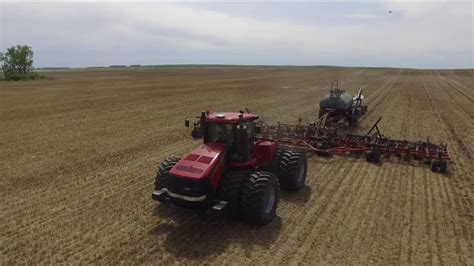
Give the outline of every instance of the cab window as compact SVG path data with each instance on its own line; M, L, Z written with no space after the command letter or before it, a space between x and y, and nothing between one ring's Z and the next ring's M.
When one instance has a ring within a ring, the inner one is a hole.
M231 124L230 124L209 123L208 126L208 132L209 140L210 142L214 142L225 143L230 145L233 143L235 126Z

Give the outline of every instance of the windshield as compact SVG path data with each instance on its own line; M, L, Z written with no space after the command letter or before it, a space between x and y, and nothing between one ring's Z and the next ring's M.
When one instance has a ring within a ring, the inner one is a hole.
M218 142L222 143L233 144L232 143L234 139L234 135L235 125L229 124L209 123L208 126L208 136L209 142Z

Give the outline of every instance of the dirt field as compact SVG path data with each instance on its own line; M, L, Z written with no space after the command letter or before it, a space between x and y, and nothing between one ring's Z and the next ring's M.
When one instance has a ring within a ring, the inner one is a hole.
M60 72L49 74L54 80L26 82L1 82L0 181L0 264L45 262L50 263L68 262L109 264L121 261L127 263L214 263L218 264L333 263L420 263L474 264L474 76L474 71L425 71L386 69L295 68L291 69L192 69L149 71ZM159 204L151 200L155 167L167 156L184 154L200 142L190 139L190 131L183 126L184 117L196 115L203 109L236 111L247 107L268 122L295 122L301 116L307 122L316 119L317 105L332 79L340 79L348 91L354 93L363 86L370 112L362 121L359 131L364 133L379 116L383 117L380 127L385 135L398 139L447 141L453 159L446 174L432 173L428 167L414 163L385 162L380 166L366 163L363 159L336 157L329 159L314 157L309 160L310 167L306 187L298 193L283 193L275 221L263 228L213 217L204 222L191 213Z

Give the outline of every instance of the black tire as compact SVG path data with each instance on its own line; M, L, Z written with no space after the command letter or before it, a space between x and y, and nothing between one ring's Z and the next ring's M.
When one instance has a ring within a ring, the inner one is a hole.
M439 171L442 173L446 173L447 169L447 161L439 161Z
M279 180L281 189L297 191L304 187L307 173L307 158L305 152L285 151L282 155L281 159Z
M218 195L220 199L228 202L226 209L226 213L229 218L236 218L240 216L240 210L243 186L245 181L249 178L249 171L245 170L235 170L233 171L228 171L222 176L222 180L219 186Z
M330 152L325 151L327 150L331 148L331 147L330 143L326 142L321 142L323 143L318 143L316 146L317 149L324 150L324 151L316 151L316 154L320 156L329 156L331 155Z
M348 123L350 127L354 127L356 126L356 122L353 116L349 116L348 119Z
M155 189L155 191L163 188L167 188L170 176L169 173L171 169L180 159L176 157L171 157L162 162L161 166L158 168L154 183Z
M403 158L404 161L410 161L411 159L411 155L407 153L407 154L404 155Z
M375 150L372 150L367 153L366 158L367 162L378 163L380 162L380 154L379 152Z
M285 151L283 150L284 149L278 148L273 159L269 168L268 171L274 173L276 176L280 176L280 168L281 160L282 156Z
M438 161L433 159L431 162L431 170L432 172L436 172L437 170L438 165Z
M360 117L359 112L360 111L354 110L349 114L348 119L348 123L350 127L355 127L358 125L359 115Z
M431 162L431 171L436 172L446 172L447 167L447 163L446 161L442 161L434 159Z
M248 179L244 184L242 192L241 210L245 219L251 223L259 225L264 225L270 223L275 217L279 199L279 190L278 179L273 173L260 171L257 171L250 174Z

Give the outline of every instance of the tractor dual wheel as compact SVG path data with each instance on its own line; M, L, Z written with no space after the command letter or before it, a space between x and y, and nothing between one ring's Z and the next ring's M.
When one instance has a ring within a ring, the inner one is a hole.
M169 173L171 169L180 159L176 157L171 157L162 162L162 163L158 169L157 172L155 179L154 186L155 184L155 191L164 188L168 187L168 184L170 176Z
M227 172L223 175L222 180L219 186L218 193L220 199L227 201L226 213L229 218L235 218L239 217L241 213L240 209L241 205L242 194L242 190L244 183L249 177L250 171L246 170L232 170Z
M274 219L279 200L279 190L278 179L273 173L260 171L257 171L250 174L248 179L244 184L242 191L241 210L245 219L254 224L263 225L270 223Z
M447 161L441 160L432 160L431 163L431 170L434 172L438 172L445 173L447 170Z
M304 187L307 173L307 158L305 152L300 152L288 150L290 151L284 151L281 157L279 176L280 186L282 189L289 190L297 191Z
M280 176L280 167L282 156L285 151L284 149L278 148L275 153L274 159L273 159L269 168L268 171L273 173L277 176ZM263 170L266 171L268 170Z

